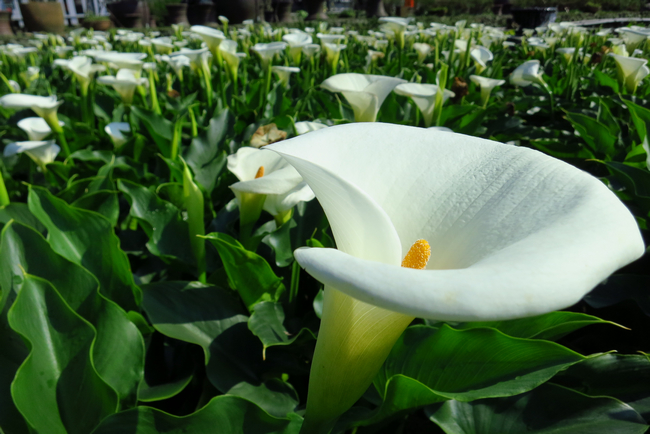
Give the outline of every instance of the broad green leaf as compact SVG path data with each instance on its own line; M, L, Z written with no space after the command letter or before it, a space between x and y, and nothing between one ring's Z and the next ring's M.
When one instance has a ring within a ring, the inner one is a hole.
M237 241L224 233L211 233L206 236L216 248L220 256L227 274L229 283L232 289L238 292L248 309L252 311L254 305L263 301L278 301L280 296L285 289L281 278L277 277L265 259L253 252L247 250Z
M126 310L135 310L141 296L140 289L135 285L127 256L119 247L119 240L113 231L110 221L97 213L72 207L42 188L32 187L28 197L28 202L30 210L48 230L48 241L54 251L74 263L82 266L92 273L99 280L101 293L109 299L115 302Z
M188 264L194 264L195 262L190 243L188 223L182 220L181 212L175 205L160 198L154 193L142 186L125 180L118 180L118 189L126 194L131 204L131 215L146 222L147 226L143 226L150 239L146 246L150 252L157 256L177 259Z
M206 280L206 252L205 247L206 241L204 237L205 233L204 210L204 200L203 193L194 182L192 174L184 160L180 159L183 163L183 196L186 212L187 210L188 236L197 268L198 279L204 283Z
M12 219L25 225L32 227L41 233L45 233L46 229L34 215L30 211L26 203L11 203L4 207L0 207L0 223L4 224L8 223Z
M291 241L291 230L297 226L297 223L292 219L262 238L262 242L271 248L275 255L275 262L278 267L284 267L290 265L293 261L293 250Z
M343 417L340 423L366 425L378 422L392 415L450 399L463 401L516 395L530 390L545 382L559 371L584 360L583 356L552 342L514 338L493 329L474 329L459 331L444 325L439 329L426 326L410 326L396 343L375 380L375 385L384 400L377 410L362 412L358 409Z
M635 197L635 203L642 207L646 214L650 209L650 172L644 169L640 169L626 164L611 161L605 163L613 176L625 186L625 192Z
M187 163L192 169L195 176L195 181L202 185L209 195L215 187L219 176L223 170L226 164L226 155L224 151L224 142L228 133L232 130L234 119L230 111L226 109L218 115L210 120L207 131L194 138L186 152L184 158Z
M281 304L273 302L262 302L254 305L254 311L248 321L248 326L252 333L258 337L264 346L264 352L269 347L279 345L289 345L298 340L302 341L315 340L316 337L312 331L307 328L302 328L294 334L290 333L285 326L285 313Z
M157 385L151 385L144 381L142 382L138 391L138 401L145 402L152 402L167 399L176 395L179 393L189 384L193 377L190 373L187 375L170 382Z
M73 202L71 206L91 211L94 211L106 217L114 228L117 225L119 216L119 205L117 195L115 191L102 190L87 194Z
M471 322L459 324L453 328L462 330L485 327L498 330L505 334L513 337L534 339L555 340L559 339L569 333L588 325L595 324L608 324L617 325L617 324L588 315L580 313L570 312L550 312L550 313L538 316L505 321L485 322Z
M588 116L582 114L566 112L566 118L572 125L592 151L598 155L607 159L611 160L616 153L615 145L617 137L611 133L607 126Z
M98 291L99 285L97 279L85 269L56 254L44 238L32 228L14 222L3 228L0 246L0 260L4 265L0 270L0 286L16 294L20 291L20 287L25 273L47 280L56 289L69 307L93 326L97 334L92 353L94 367L103 380L116 390L121 400L126 404L134 404L138 385L143 374L144 352L144 343L138 329L129 319L126 313L114 303L101 296Z
M145 127L150 136L156 144L164 157L169 157L171 152L171 144L173 133L173 123L162 116L144 108L133 106L131 110L131 117L140 121Z
M630 113L631 118L639 139L639 143L647 143L650 139L648 137L648 133L650 129L650 110L634 103L628 100L622 100L627 107Z
M164 433L168 434L201 433L254 434L262 433L275 434L298 434L303 420L295 414L285 418L277 418L270 415L253 403L245 399L233 396L219 396L214 398L204 407L188 416L182 417L177 417L149 407L141 407L116 414L107 418L92 434L155 434Z
M647 386L650 382L650 361L647 355L604 354L600 356L591 358L580 364L574 365L554 378L553 381L576 390L587 395L596 397L601 396L610 396L618 399L626 403L636 410L646 421L650 423L650 391Z
M11 385L18 369L29 353L29 351L24 342L18 334L10 328L7 319L7 312L13 301L15 294L12 293L12 301L4 305L4 309L0 313L0 410L0 431L9 434L28 434L29 432L27 425L23 417L15 406L11 393Z
M619 85L617 80L606 74L598 70L594 70L594 75L599 85L611 88L615 93L619 94Z
M31 346L30 354L17 373L11 389L15 404L30 425L40 432L68 434L88 434L104 418L117 410L118 398L114 390L104 383L95 370L91 361L91 353L95 332L92 326L71 310L51 284L39 278L26 274L21 290L9 312L8 317L11 327L29 341Z
M212 384L221 392L245 397L255 402L271 414L284 415L293 410L297 404L297 396L290 384L271 379L263 381L261 377L266 366L263 359L263 348L259 341L248 329L246 312L240 302L223 289L213 286L206 286L197 282L163 282L144 286L143 305L154 327L166 336L199 345L204 349L207 375Z
M522 433L541 434L637 434L644 433L648 427L638 413L624 403L609 397L589 397L567 388L550 384L545 384L534 390L521 395L505 398L474 401L470 403L449 400L438 408L429 408L425 411L432 421L436 423L448 434L518 434Z

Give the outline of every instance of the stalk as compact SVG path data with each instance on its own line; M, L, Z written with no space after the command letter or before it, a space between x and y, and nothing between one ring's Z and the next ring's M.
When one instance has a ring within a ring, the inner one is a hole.
M8 193L4 182L4 178L1 171L0 172L0 207L2 207L6 206L10 204L10 201Z

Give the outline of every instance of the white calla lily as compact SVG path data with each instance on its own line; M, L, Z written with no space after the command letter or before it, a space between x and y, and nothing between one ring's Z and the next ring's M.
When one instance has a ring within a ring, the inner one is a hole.
M174 46L170 37L158 37L160 38L155 38L151 40L151 42L156 52L162 54L168 54L172 52L174 48Z
M339 61L341 51L347 48L347 45L343 44L324 43L323 46L325 48L326 58L331 67L333 72L335 73L337 69Z
M225 61L233 78L234 81L236 81L238 76L238 70L240 62L242 58L246 57L246 54L242 52L237 52L237 43L236 41L225 39L219 46L219 50L222 57Z
M307 272L325 284L322 320L312 366L303 432L320 432L360 398L372 381L396 340L415 317L447 321L496 321L538 315L572 305L617 269L642 256L646 248L633 215L601 181L567 164L530 149L510 146L474 137L390 124L349 124L325 129L269 146L293 165L314 191L329 220L338 249L299 248L294 257ZM411 261L412 247L423 247L420 265ZM426 245L428 241L431 256L427 264Z
M62 133L62 129L58 119L57 112L58 108L64 101L58 101L56 96L38 96L13 93L0 97L0 106L11 109L20 110L30 108L39 116L45 120L52 130L58 133Z
M486 106L493 88L505 84L505 80L488 78L476 75L470 75L470 80L477 85L480 86L481 98L481 103L484 108Z
M302 51L305 55L306 56L311 59L316 54L320 52L321 48L322 47L318 44L307 44L307 45L303 47Z
M17 126L21 129L28 135L29 141L36 142L41 141L51 134L52 130L45 120L40 117L30 117L28 118L24 118L17 122ZM62 126L63 122L59 121L59 125Z
M476 71L479 74L483 72L487 67L487 63L493 60L494 57L492 52L488 49L482 46L476 46L471 49L470 54L475 63Z
M544 70L540 71L540 60L531 60L526 62L525 62L513 71L510 76L510 83L518 86L525 87L535 83L545 85L545 83L542 78Z
M439 88L439 86L432 84L408 83L403 83L398 85L394 88L394 92L400 95L410 97L420 110L426 127L430 127L432 125L436 98ZM443 95L443 104L449 98L455 96L454 92L445 89Z
M93 56L97 62L106 62L114 65L119 69L129 69L138 72L142 70L143 60L147 57L147 53L132 53L110 52L97 51L91 54L87 54Z
M287 42L272 42L270 43L258 43L254 45L251 49L257 53L260 57L262 64L263 69L267 70L266 69L270 66L274 56L279 54L284 51L287 46Z
M404 48L404 33L406 30L410 21L408 18L398 17L380 17L378 22L383 23L381 27L383 31L390 31L394 33L396 38L397 43L399 48Z
M264 209L275 217L278 225L284 222L294 206L301 201L307 201L314 198L313 193L296 170L277 154L250 147L242 147L234 154L228 156L227 167L240 181L229 186L234 193L240 208L240 225L244 226L254 224L259 217L261 210Z
M25 152L44 171L46 170L46 165L54 161L61 149L58 145L56 145L54 140L50 140L48 141L28 141L12 143L6 146L3 152L4 157L8 157Z
M289 47L289 53L295 65L300 65L301 56L303 48L308 45L313 43L312 38L309 34L302 32L295 32L283 36L282 38L284 42L288 43Z
M129 123L125 122L113 122L106 125L104 130L111 139L115 148L119 148L126 143L127 139L122 133L131 131Z
M106 85L110 85L117 91L125 105L130 105L132 102L134 93L137 87L143 85L147 84L147 80L144 78L138 78L133 70L129 69L120 69L115 76L102 76L97 78L98 82Z
M300 68L296 67L282 66L272 66L271 71L275 73L280 81L285 87L289 87L289 81L291 74L300 72Z
M226 38L225 34L220 30L213 28L205 26L199 25L194 25L189 29L193 32L199 35L203 40L206 44L208 48L215 58L218 58L219 52L219 46Z
M375 122L379 109L388 95L396 85L407 82L405 80L398 78L384 76L352 73L336 74L330 77L323 82L320 86L330 91L342 93L352 108L354 112L356 122Z
M104 71L106 69L104 65L92 64L92 60L88 57L84 56L76 56L67 65L67 67L75 76L81 86L82 95L87 95L89 86L95 74L95 73Z
M619 83L626 88L627 92L634 93L639 83L650 73L650 69L646 66L647 62L647 59L628 57L611 53L608 55L615 59L617 67L617 72Z
M416 51L418 55L418 63L422 63L424 60L433 49L434 48L430 45L425 43L415 43L414 42L413 47Z
M302 121L300 122L296 122L295 125L296 133L299 135L305 134L314 131L328 127L329 126L318 122Z

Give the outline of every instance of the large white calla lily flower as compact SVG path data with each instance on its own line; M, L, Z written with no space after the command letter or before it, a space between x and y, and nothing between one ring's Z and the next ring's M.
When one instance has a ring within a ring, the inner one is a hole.
M275 73L280 81L285 87L289 87L289 81L291 74L300 72L300 68L296 67L282 66L272 66L271 71Z
M47 141L28 141L12 143L6 146L3 152L4 157L8 157L25 152L45 172L45 165L53 162L60 151L60 147L56 145L54 140Z
M628 57L610 53L609 55L614 58L617 66L617 73L619 82L624 85L627 91L631 93L635 92L638 85L644 78L650 74L650 69L646 66L647 62L647 59Z
M433 84L407 83L398 84L394 89L395 93L405 96L410 97L420 110L426 127L432 126L436 96L440 87ZM455 96L454 92L445 89L443 95L443 104L449 98Z
M242 58L246 57L246 54L242 52L237 52L237 43L236 41L225 39L219 46L219 50L222 57L225 61L230 71L232 77L236 82L238 75L238 69L240 62Z
M510 146L474 137L390 124L347 124L318 131L266 147L280 154L295 167L316 194L330 222L338 249L298 248L294 257L307 272L325 284L323 315L312 366L303 432L317 432L331 423L363 395L397 339L414 317L451 321L495 321L538 315L574 304L610 274L644 254L644 244L634 216L602 182L572 166L530 149Z
M476 46L471 49L470 54L475 63L476 71L479 74L484 71L487 67L487 63L493 60L494 57L492 52L488 49L482 46Z
M44 119L39 117L31 117L25 118L17 122L17 126L23 130L28 135L29 141L36 142L41 141L50 134L52 133L52 130ZM60 126L64 125L63 122L59 121Z
M434 48L430 45L425 43L415 43L414 42L413 47L416 51L418 55L418 63L422 63L427 56L433 49Z
M251 49L259 55L262 63L262 68L265 70L270 66L274 56L279 54L284 51L287 46L287 42L273 42L269 43L258 43L254 45Z
M406 80L398 78L384 76L352 73L344 73L332 76L324 81L320 86L330 91L342 93L352 108L354 112L356 122L375 122L379 110L385 99L395 86L401 83L406 83Z
M314 131L328 127L329 126L318 122L302 121L300 122L296 122L295 125L296 133L299 135L305 134Z
M137 86L144 85L148 83L145 78L138 78L133 70L129 69L120 69L115 76L102 76L97 78L98 82L106 85L110 85L117 91L125 105L130 105L132 102L134 93Z
M535 83L545 85L545 83L542 78L543 74L543 70L540 70L540 60L531 60L526 62L525 62L513 71L510 76L510 83L518 86L525 87Z

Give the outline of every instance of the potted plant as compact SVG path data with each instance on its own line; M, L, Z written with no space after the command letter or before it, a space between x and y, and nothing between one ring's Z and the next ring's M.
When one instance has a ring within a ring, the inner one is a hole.
M103 31L108 30L111 26L111 21L109 16L104 16L96 15L92 13L88 13L83 19L82 24L85 28Z
M128 27L126 28L140 27L150 22L150 10L147 1L143 0L119 0L119 1L107 3L107 8L110 12L115 23L119 27Z
M167 17L167 22L169 25L174 24L178 25L183 24L188 25L187 14L187 3L181 3L176 0L172 0L166 3Z
M190 25L205 25L211 22L215 22L214 13L214 5L210 2L207 3L199 0L189 0L187 10L187 19Z
M557 7L546 5L551 3L551 0L538 0L534 2L535 6L529 6L530 2L526 2L521 0L514 3L514 7L511 8L511 12L513 17L513 21L522 29L524 28L531 29L542 26L545 26L555 21L558 11Z
M20 8L21 14L27 30L33 32L39 32L56 33L60 34L64 33L65 28L65 24L62 6L58 1L30 1L27 3L20 3Z

